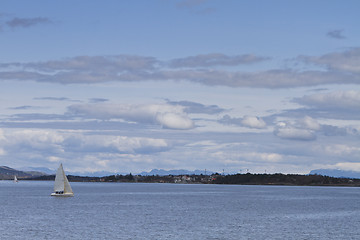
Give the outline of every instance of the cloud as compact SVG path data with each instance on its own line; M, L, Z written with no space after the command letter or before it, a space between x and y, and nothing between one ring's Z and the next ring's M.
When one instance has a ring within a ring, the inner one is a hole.
M80 100L76 100L65 97L36 97L32 99L37 100L43 100L58 101L64 101L77 102L81 102Z
M165 113L160 113L156 115L156 121L162 125L164 127L172 129L190 129L194 127L194 125L191 119L190 119L184 115L180 115L176 113L167 112Z
M78 135L76 141L80 141L76 145L81 147L82 151L89 152L107 152L131 154L148 154L167 150L170 146L166 140L162 139L150 138L138 137L116 136L97 135L87 136L82 136ZM71 145L75 142L72 138L68 145L71 149L75 149Z
M324 147L324 151L329 155L335 155L340 156L351 155L355 153L360 154L360 147L355 147L347 145L339 144L332 144Z
M252 152L250 153L241 154L241 157L245 157L250 160L256 159L267 162L279 162L283 160L283 156L277 153L264 153Z
M117 136L97 134L87 135L80 131L75 132L73 131L39 130L20 130L10 131L3 133L1 141L3 146L8 150L8 154L12 154L14 155L31 152L39 152L49 160L52 161L63 158L68 154L85 153L95 153L93 152L104 153L143 154L148 154L158 152L165 151L171 148L171 144L164 139L156 138Z
M6 151L2 148L0 148L0 156L2 156L6 155Z
M327 110L332 110L337 111L341 110L346 111L358 111L360 108L360 91L351 90L347 91L337 91L329 93L322 93L310 95L306 95L303 97L294 99L294 102L313 108Z
M323 66L329 70L327 71L336 72L334 71L341 72L348 74L356 74L358 79L357 83L359 83L359 78L358 74L360 73L360 63L359 65L360 57L360 48L352 48L344 51L326 54L318 57L314 56L300 56L298 59L307 63ZM346 77L346 75L343 76Z
M223 160L225 164L239 165L243 167L247 165L250 162L254 162L261 163L262 166L265 163L275 164L283 161L283 157L281 154L275 153L269 153L263 152L265 153L253 152L246 152L238 154L236 159L225 159Z
M258 117L250 116L246 116L242 119L241 123L245 126L249 127L250 128L254 128L261 129L266 127L266 125L265 121Z
M312 130L301 128L299 128L291 124L283 122L279 122L275 128L274 131L274 135L281 138L285 139L294 140L311 141L316 139L316 135L315 134Z
M210 54L206 54L194 56L183 58L175 59L170 62L170 66L176 68L186 67L191 68L201 67L222 66L235 66L243 64L248 64L260 62L268 59L269 58L260 57L250 54L244 55L228 56L224 54L218 53L214 53Z
M316 136L312 131L304 129L300 129L288 127L284 128L277 128L274 132L275 135L281 138L293 140L302 140L306 141L315 140L316 138Z
M227 66L248 62L257 62L263 60L263 58L251 55L227 56L219 53L215 56L211 54L194 56L186 58L162 61L149 57L126 55L104 56L82 56L56 61L25 63L0 63L0 80L34 81L67 84L94 84L106 82L174 81L187 81L210 86L224 86L236 88L241 87L277 89L275 88L289 88L309 86L316 86L324 84L360 84L360 68L358 63L360 58L360 48L338 53L332 53L318 57L301 56L297 58L298 61L325 66L325 70L315 70L301 71L297 69L272 69L261 71L244 72L227 70ZM180 68L174 66L188 66ZM216 70L210 67L217 66Z
M359 131L354 127L349 126L345 127L341 127L325 124L319 124L317 120L309 116L306 116L302 118L298 118L294 121L284 121L278 122L274 129L274 135L278 136L278 137L286 139L305 140L315 140L317 134L321 134L325 136L329 136L333 137L338 136L345 136L349 135L355 136L359 135Z
M14 18L6 22L6 25L12 28L16 28L20 27L27 28L36 25L41 24L45 24L52 23L52 21L50 19L42 17L37 17L35 18Z
M25 106L12 107L8 109L21 110L25 110L35 108L35 107L27 105L23 105Z
M339 29L335 29L337 30L332 30L328 32L327 31L327 36L331 38L338 39L343 39L347 38L343 35L343 31L345 30Z
M172 105L176 105L183 106L184 108L184 112L189 113L196 113L213 114L217 114L222 112L226 110L216 105L207 105L207 106L200 103L193 102L189 101L173 101L167 100L167 103Z
M225 124L235 125L240 126L257 129L261 129L266 128L266 124L264 120L258 117L252 116L244 116L244 118L233 118L226 114L219 121L220 123Z
M10 133L3 133L6 140L4 144L5 149L7 149L8 154L16 154L17 152L20 154L26 152L32 152L33 155L40 154L60 154L64 153L64 148L63 150L62 144L64 140L63 136L55 131L49 130L40 130L24 129L26 130L13 131Z
M88 100L92 103L106 102L110 100L109 99L101 98L92 98Z
M316 131L320 129L321 127L319 123L314 119L308 116L306 116L303 118L298 120L298 123L302 128Z
M316 134L322 134L326 136L345 136L348 134L357 135L357 130L350 127L346 128L323 124L319 124L317 120L309 116L306 116L302 118L298 118L294 121L282 121L278 122L274 129L274 135L284 139L307 140L316 140Z
M350 171L356 171L360 172L360 163L356 162L339 162L332 166L336 169L338 169Z
M194 122L185 114L183 106L175 106L167 104L149 104L139 105L111 104L99 103L97 104L81 104L68 106L69 114L76 116L85 118L108 119L121 119L125 121L149 124L158 124L166 128L175 129L190 129L194 127Z
M349 132L348 129L335 126L329 125L321 125L321 131L327 136L346 136L348 133Z

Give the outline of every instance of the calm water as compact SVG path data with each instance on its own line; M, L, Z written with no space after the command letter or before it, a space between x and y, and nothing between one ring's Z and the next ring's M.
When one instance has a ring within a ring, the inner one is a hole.
M0 181L0 239L167 239L360 239L360 188L332 187L248 186L218 185L145 184L105 183L71 183L76 196L72 198L58 198L49 196L52 190L53 182L32 182L21 181L16 184L10 181Z

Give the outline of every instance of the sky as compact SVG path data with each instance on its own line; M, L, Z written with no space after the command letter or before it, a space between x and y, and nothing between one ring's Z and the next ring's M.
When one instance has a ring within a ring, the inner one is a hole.
M154 169L180 169L235 173L296 173L305 174L314 169L334 169L360 171L360 17L358 13L360 2L356 0L287 1L283 0L150 0L107 0L52 1L3 0L0 4L0 165L16 168L33 167L46 167L55 170L61 162L66 170L81 172L107 171L121 173L137 173Z

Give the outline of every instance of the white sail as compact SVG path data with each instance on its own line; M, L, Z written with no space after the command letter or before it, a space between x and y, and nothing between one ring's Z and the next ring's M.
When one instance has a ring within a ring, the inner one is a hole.
M64 193L73 193L73 191L67 178L63 170L64 178Z
M17 177L16 176L15 174L14 178L14 182L17 183L18 181Z
M68 180L63 169L63 168L62 164L60 164L55 177L54 189L54 193L50 194L53 196L73 196L73 192Z

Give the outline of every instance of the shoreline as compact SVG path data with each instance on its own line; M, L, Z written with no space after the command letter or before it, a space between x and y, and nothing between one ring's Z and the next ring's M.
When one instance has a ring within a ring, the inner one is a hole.
M214 184L237 185L253 185L286 186L328 186L351 187L360 187L360 179L352 178L338 178L320 175L283 174L279 173L271 174L255 174L247 173L245 174L221 175L220 174L206 175L168 175L164 176L154 175L149 176L135 175L127 174L129 175L113 175L101 177L95 177L77 176L69 175L67 176L70 182L110 182L143 183L162 183L185 184ZM43 176L30 178L19 178L19 180L40 181L53 181L55 177L54 175L47 175Z

